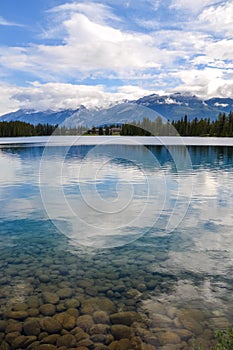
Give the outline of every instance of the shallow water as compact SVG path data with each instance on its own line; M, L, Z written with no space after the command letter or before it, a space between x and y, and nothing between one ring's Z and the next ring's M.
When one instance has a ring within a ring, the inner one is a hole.
M0 148L0 225L0 320L7 321L0 324L0 343L3 349L14 348L35 348L42 344L53 344L55 348L85 346L90 349L106 346L110 349L160 349L164 350L193 349L193 341L208 350L214 340L214 330L232 325L233 238L232 234L233 174L232 169L233 151L231 147L174 147L114 145L60 147L45 147L19 145ZM46 317L59 320L62 329L56 330L47 329L43 322ZM38 323L39 331L28 330L23 326L32 319ZM81 338L76 326L80 327L86 335ZM64 313L69 320L69 327L62 320ZM105 317L98 315L97 311L105 311ZM55 298L46 296L49 291ZM68 333L72 338L63 339ZM53 339L45 337L56 334ZM118 312L118 316L111 315Z

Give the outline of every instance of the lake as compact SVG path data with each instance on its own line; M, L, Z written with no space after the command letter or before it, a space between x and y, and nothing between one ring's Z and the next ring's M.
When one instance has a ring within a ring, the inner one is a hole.
M217 329L225 329L233 323L232 283L233 279L233 237L232 233L233 217L233 146L217 146L214 140L212 146L185 146L183 141L175 144L142 145L134 138L127 142L100 142L96 144L78 144L58 139L51 145L44 145L48 139L38 138L35 143L9 140L0 146L0 221L0 349L56 349L72 348L104 350L151 349L173 350L198 348L198 344L202 344L204 349L210 349L214 342L214 334Z

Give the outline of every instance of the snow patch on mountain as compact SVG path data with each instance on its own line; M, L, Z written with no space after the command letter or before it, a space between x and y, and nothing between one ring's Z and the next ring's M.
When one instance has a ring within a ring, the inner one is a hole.
M226 103L227 104L221 103L216 102L214 105L214 106L219 107L224 107L224 108L230 105Z
M161 116L165 120L177 120L187 115L189 120L196 118L209 118L213 120L217 118L219 114L223 112L228 113L233 110L233 99L229 98L212 98L208 100L203 100L189 93L174 93L169 95L163 95L153 94L146 96L134 101L119 101L106 107L98 107L89 109L82 105L75 110L70 109L55 111L49 110L45 111L41 111L30 109L27 110L23 109L1 116L0 121L15 121L15 120L27 122L35 125L40 123L43 124L64 125L68 127L86 126L90 127L99 125L128 123L134 121L138 122L145 118L155 120L157 116Z

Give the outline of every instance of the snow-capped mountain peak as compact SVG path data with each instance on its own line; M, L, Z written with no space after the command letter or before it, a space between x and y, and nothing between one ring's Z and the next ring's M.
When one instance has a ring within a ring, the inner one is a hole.
M0 121L6 121L17 120L31 123L35 125L40 123L43 124L64 125L71 127L80 125L95 126L115 123L122 123L142 120L145 117L153 120L159 115L165 119L176 120L181 118L187 115L190 120L194 118L209 118L212 120L217 118L220 112L229 113L233 108L233 99L229 98L214 98L207 100L203 100L190 93L181 93L179 92L165 95L152 94L133 101L117 101L107 106L88 109L83 105L75 110L70 109L55 111L50 110L44 111L38 111L31 109L22 109L12 113L9 113L0 117Z

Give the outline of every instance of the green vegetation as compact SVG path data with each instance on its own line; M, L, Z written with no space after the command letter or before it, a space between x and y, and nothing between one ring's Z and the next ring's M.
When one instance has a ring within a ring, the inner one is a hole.
M0 122L0 137L7 137L28 136L59 135L109 135L138 136L174 136L178 135L185 136L204 136L227 137L233 137L233 112L230 112L228 116L224 113L220 113L217 119L211 122L210 119L198 119L196 118L191 121L189 121L187 116L177 121L171 121L164 122L162 118L160 117L153 121L145 117L141 122L133 122L129 124L125 124L121 125L117 124L108 126L94 126L90 129L80 126L81 127L69 128L63 126L44 124L39 124L35 126L31 124L19 121L4 122Z
M212 349L213 350L232 350L233 348L233 329L229 329L225 331L218 330L216 333L217 341L217 346Z
M176 122L172 122L172 124L177 131L181 136L206 136L229 137L233 137L233 112L230 112L228 116L224 113L220 113L217 119L211 122L210 123L210 119L202 119L198 120L197 118L189 122L187 116Z
M83 135L87 131L87 127L80 126L72 128L68 128L64 126L57 126L57 124L54 128L53 134L56 135L71 135L69 136L76 135Z
M132 124L122 124L121 135L134 136L136 135L141 136L173 136L177 135L186 136L205 136L228 137L233 137L233 112L230 112L228 116L224 113L220 113L217 119L211 122L210 123L210 119L202 119L198 120L196 117L193 121L189 121L187 116L177 121L167 121L165 124L160 116L154 122L147 118L144 118L142 122L132 122Z
M117 124L113 124L111 125L107 125L96 127L94 126L90 129L86 131L85 135L90 135L94 136L101 135L120 135L121 129L121 125Z
M226 330L217 330L216 333L216 339L217 343L216 346L210 348L212 349L209 350L233 350L233 329L228 329ZM194 338L192 344L192 349L195 350L204 350L204 348L202 344L197 344Z
M13 121L9 122L0 122L0 137L5 137L40 136L46 136L54 134L57 135L78 135L83 134L86 129L86 128L82 127L74 128L58 127L57 125L43 124L39 124L35 126L29 123L27 123L19 121Z
M43 124L39 124L36 126L32 125L32 124L19 121L12 121L10 122L0 122L0 137L9 137L30 136L34 136L51 135L55 129L57 127L48 124L42 125Z
M34 126L28 123L20 122L21 121L16 121L14 122L1 122L0 125L0 137L6 137L25 136L34 136L36 135L35 128Z

